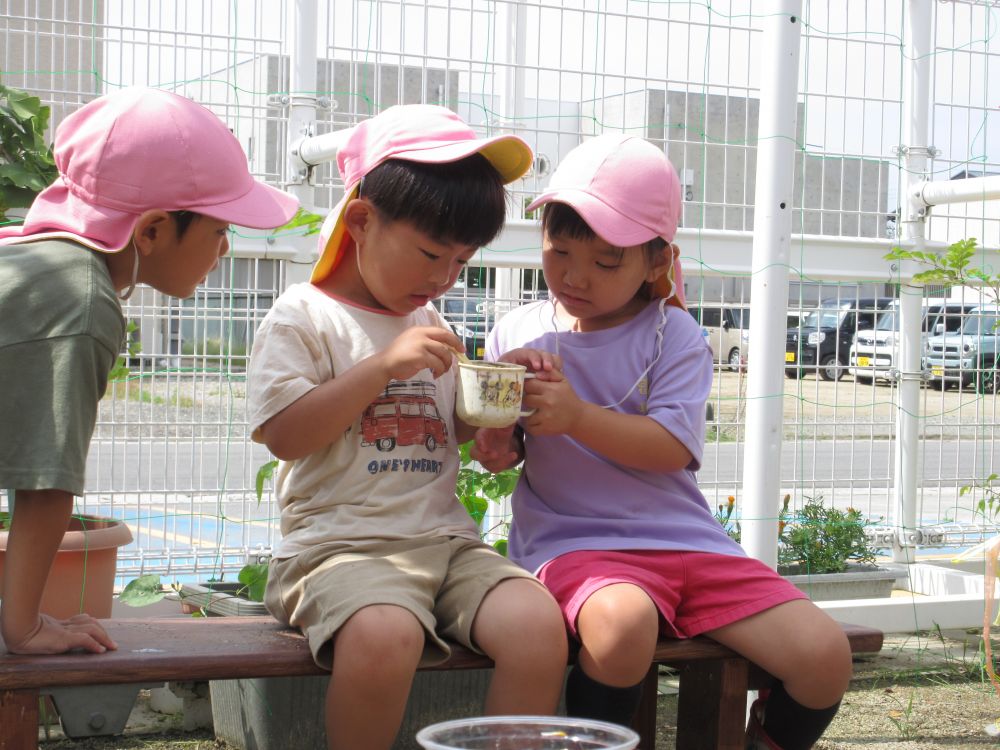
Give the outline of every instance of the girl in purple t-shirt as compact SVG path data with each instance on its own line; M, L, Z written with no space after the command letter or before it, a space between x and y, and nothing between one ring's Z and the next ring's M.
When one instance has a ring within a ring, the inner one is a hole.
M758 748L810 748L834 717L851 675L851 651L840 626L769 567L747 556L714 518L696 483L704 439L705 404L712 382L712 358L699 327L683 308L674 240L681 202L678 176L661 150L640 138L621 134L595 137L570 152L551 179L549 188L528 208L543 206L543 268L551 299L522 307L505 316L489 336L487 357L526 364L540 376L526 383L524 407L535 410L518 429L479 430L472 455L494 472L526 460L514 497L509 549L511 557L538 575L560 602L570 633L580 641L580 656L567 681L566 703L569 714L628 724L638 705L641 684L660 632L684 638L706 634L760 665L779 680L751 712L748 740Z

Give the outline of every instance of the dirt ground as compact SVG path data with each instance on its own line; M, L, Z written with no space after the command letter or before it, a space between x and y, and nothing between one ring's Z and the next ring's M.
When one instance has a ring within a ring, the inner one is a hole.
M811 374L799 379L784 379L782 395L786 438L801 437L805 434L818 437L853 437L860 431L864 438L887 437L894 433L898 401L898 392L895 384L877 380L874 384L857 383L848 373L840 381L826 381ZM920 402L921 432L924 438L955 438L963 427L968 432L968 425L997 423L1000 415L1000 395L979 394L970 387L962 390L952 387L943 392L925 387L921 388ZM747 398L747 374L723 370L716 373L709 403L724 435L728 424L744 422Z
M816 750L918 750L996 747L1000 741L986 733L985 727L1000 719L1000 700L980 669L979 634L958 632L889 636L881 653L857 657L855 675L840 712ZM163 717L151 718L141 699L125 736L74 742L54 739L40 743L43 750L109 750L116 749L163 750L228 750L229 746L214 740L210 731L184 732L178 730L179 719ZM676 680L669 674L662 675L657 748L673 748L676 715ZM1000 652L1000 641L994 647Z

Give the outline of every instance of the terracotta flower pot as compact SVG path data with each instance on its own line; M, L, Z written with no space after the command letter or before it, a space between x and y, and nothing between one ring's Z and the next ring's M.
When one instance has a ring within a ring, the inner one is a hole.
M41 600L41 611L63 620L83 611L97 618L107 618L111 615L118 548L132 542L132 535L125 522L102 517L74 515L60 545ZM0 530L0 581L2 577L8 534L8 530ZM3 592L0 584L0 597Z

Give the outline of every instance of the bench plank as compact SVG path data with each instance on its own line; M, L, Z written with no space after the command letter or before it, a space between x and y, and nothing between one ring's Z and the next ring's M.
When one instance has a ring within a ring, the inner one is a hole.
M0 655L0 750L37 747L37 691L41 688L112 684L315 675L328 674L314 664L306 638L296 630L283 627L271 617L114 619L101 621L120 648L101 654L74 653L48 656ZM642 703L634 725L642 737L640 749L652 750L655 742L656 663L682 669L678 719L678 748L729 748L742 742L747 690L768 686L773 678L726 647L705 637L686 640L662 639L657 644ZM479 669L493 667L491 660L454 644L450 659L427 670ZM854 652L878 652L882 645L882 632L870 628L842 625Z

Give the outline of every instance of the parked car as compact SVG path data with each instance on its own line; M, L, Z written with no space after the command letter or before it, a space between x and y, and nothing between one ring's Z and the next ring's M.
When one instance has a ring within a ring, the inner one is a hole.
M975 382L978 391L997 392L997 360L1000 353L1000 309L995 305L983 305L975 308L967 315L961 329L957 332L933 336L928 339L924 349L923 365L928 374L927 382L929 387L940 390L954 384L964 387Z
M689 312L700 325L712 352L714 362L727 364L730 370L738 371L745 366L749 336L749 321L750 311L748 307L742 307L715 305L696 305L689 307Z
M489 331L489 324L487 314L489 302L482 290L455 289L443 296L433 301L434 305L465 344L466 355L471 359L482 359L484 355L486 338Z
M836 381L842 377L848 364L851 342L858 329L873 328L879 312L889 307L894 299L890 297L868 297L870 298L824 300L817 309L809 311L803 318L799 326L786 331L786 377L799 378L810 372L814 372L826 381Z
M898 299L887 310L880 315L874 329L858 330L850 350L849 371L859 383L871 384L875 379L891 380L893 371L898 368L899 345L900 341L899 326L900 321ZM974 309L974 304L936 300L924 300L922 304L921 343L921 355L927 341L931 336L959 331L965 319L964 315Z

